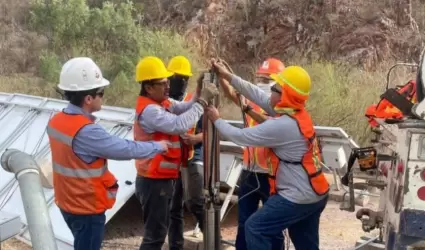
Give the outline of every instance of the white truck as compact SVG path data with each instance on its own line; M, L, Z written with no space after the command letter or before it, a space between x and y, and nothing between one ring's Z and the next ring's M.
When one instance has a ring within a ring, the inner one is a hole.
M369 232L373 230L379 230L379 237L363 237L357 243L355 249L385 249L390 250L425 249L425 119L425 77L424 50L421 56L419 65L415 64L398 64L392 67L388 73L387 82L392 69L399 65L414 66L418 67L416 83L416 101L412 101L400 92L400 86L394 89L389 89L387 83L387 91L381 96L382 100L386 100L399 110L402 114L402 118L394 119L373 118L377 125L373 130L376 136L371 147L353 149L348 162L347 172L341 179L341 183L349 188L348 196L342 204L340 209L355 212L354 189L364 189L370 187L381 189L379 207L376 211L368 208L362 208L357 211L356 217L362 221L362 227L365 232Z

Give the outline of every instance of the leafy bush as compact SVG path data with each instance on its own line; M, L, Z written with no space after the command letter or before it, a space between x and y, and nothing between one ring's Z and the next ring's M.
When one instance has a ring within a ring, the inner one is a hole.
M139 87L134 81L134 70L139 59L144 56L154 55L163 59L165 64L172 57L176 55L185 55L192 61L193 69L196 73L199 60L195 54L185 46L185 41L183 37L173 32L166 30L150 30L137 24L134 18L137 14L132 2L128 1L116 4L109 2L104 2L101 8L95 7L90 9L85 0L53 0L48 4L43 0L32 0L31 5L31 25L38 32L46 36L49 42L48 51L40 56L40 76L51 84L58 82L61 65L70 58L78 56L89 56L101 67L105 78L109 79L112 83L109 93L108 103L116 105L123 105L127 106L134 103L134 99L139 91ZM122 93L131 94L131 96L123 96Z

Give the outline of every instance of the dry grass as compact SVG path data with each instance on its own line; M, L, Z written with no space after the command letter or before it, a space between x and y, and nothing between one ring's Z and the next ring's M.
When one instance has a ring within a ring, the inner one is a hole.
M341 127L361 145L368 144L369 136L369 128L364 113L368 106L379 101L379 96L385 91L386 77L387 72L392 63L381 64L376 72L367 72L357 68L325 62L315 62L308 64L301 63L309 72L312 78L313 86L311 96L308 102L308 108L311 112L316 125ZM47 83L41 79L30 75L17 75L8 77L0 76L0 92L13 92L59 98L58 94L54 91L55 84ZM118 75L106 90L105 103L110 105L134 108L133 107L140 89L138 84ZM411 79L415 79L415 71L402 67L393 71L391 78L390 87L405 83ZM223 100L223 105L220 110L223 118L241 120L241 113L239 107L227 100ZM195 87L196 73L190 83L189 90L193 91Z

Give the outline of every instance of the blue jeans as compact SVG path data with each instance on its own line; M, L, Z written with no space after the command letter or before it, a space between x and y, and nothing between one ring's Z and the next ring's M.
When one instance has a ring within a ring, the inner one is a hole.
M74 237L74 250L100 250L101 246L104 236L104 231L106 218L105 213L90 215L77 215L66 212L61 209L60 210L67 225L71 231Z
M327 203L328 196L316 203L310 204L297 204L293 203L279 195L273 195L268 200L262 208L261 208L246 221L245 226L245 231L247 242L248 250L267 250L272 249L272 242L274 237L281 234L283 230L288 229L289 235L294 245L295 249L306 250L319 250L319 225L320 217Z
M245 236L245 224L249 217L256 212L259 206L260 199L264 205L269 197L270 191L270 187L268 179L268 175L263 173L257 173L257 177L255 173L243 170L240 177L240 183L238 193L238 228L235 246L237 250L246 250L247 248ZM283 250L283 233L281 232L280 234L273 238L272 249ZM258 188L259 185L259 189L254 192L252 191Z

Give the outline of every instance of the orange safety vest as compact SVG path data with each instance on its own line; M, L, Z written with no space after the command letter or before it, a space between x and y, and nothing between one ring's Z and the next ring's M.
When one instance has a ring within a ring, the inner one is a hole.
M273 173L273 168L269 167L268 160L268 152L267 148L263 147L245 147L244 150L243 155L243 159L244 165L248 168L250 168L250 163L253 163L257 165L261 168L267 170L270 175L274 174ZM247 103L252 107L254 111L264 114L265 113L259 106L252 102L247 101L249 102ZM247 118L248 126L251 127L258 125L258 123L248 115L245 117Z
M194 146L192 145L188 145L184 144L184 147L186 147L188 151L187 152L188 156L188 160L191 160L194 156ZM183 99L183 101L190 101L192 99L193 95L193 93L186 93ZM196 122L193 127L189 129L187 133L190 134L195 135L196 132L197 122Z
M182 156L181 155L181 144L179 135L171 135L160 132L155 132L151 134L146 133L139 124L139 119L134 120L134 141L155 141L168 140L170 144L166 153L162 154L158 154L152 158L146 159L136 159L135 162L138 176L142 176L157 179L174 179L178 178ZM136 111L136 117L139 118L140 116L148 105L156 105L166 109L170 106L170 102L166 101L161 104L159 104L151 99L140 95L137 100Z
M403 113L386 99L381 99L379 103L370 105L366 110L365 115L368 119L368 121L371 127L377 127L379 124L373 118L392 119L403 119ZM405 98L413 103L416 103L416 83L414 80L410 80L409 82L402 86L396 87L397 92L405 97Z
M273 175L269 179L271 194L276 194L276 174L279 167L279 161L290 163L300 164L308 175L310 184L315 193L320 196L327 194L329 190L329 185L322 171L322 166L320 165L321 159L320 151L318 142L315 133L313 122L309 114L306 110L302 110L292 114L285 114L296 120L301 133L302 133L305 138L308 145L308 150L304 155L301 162L290 162L284 161L279 159L275 153L270 149L268 149L268 153L271 157L268 157L269 164L273 170Z
M90 119L83 115L79 114L69 114L61 112L53 117L48 123L47 132L51 149L53 172L53 179L55 195L55 202L57 206L67 212L74 214L97 214L105 212L105 210L112 208L115 202L118 187L116 179L107 167L107 160L102 158L97 158L93 163L87 163L80 159L74 152L72 148L73 141L78 132L85 126L93 123Z

